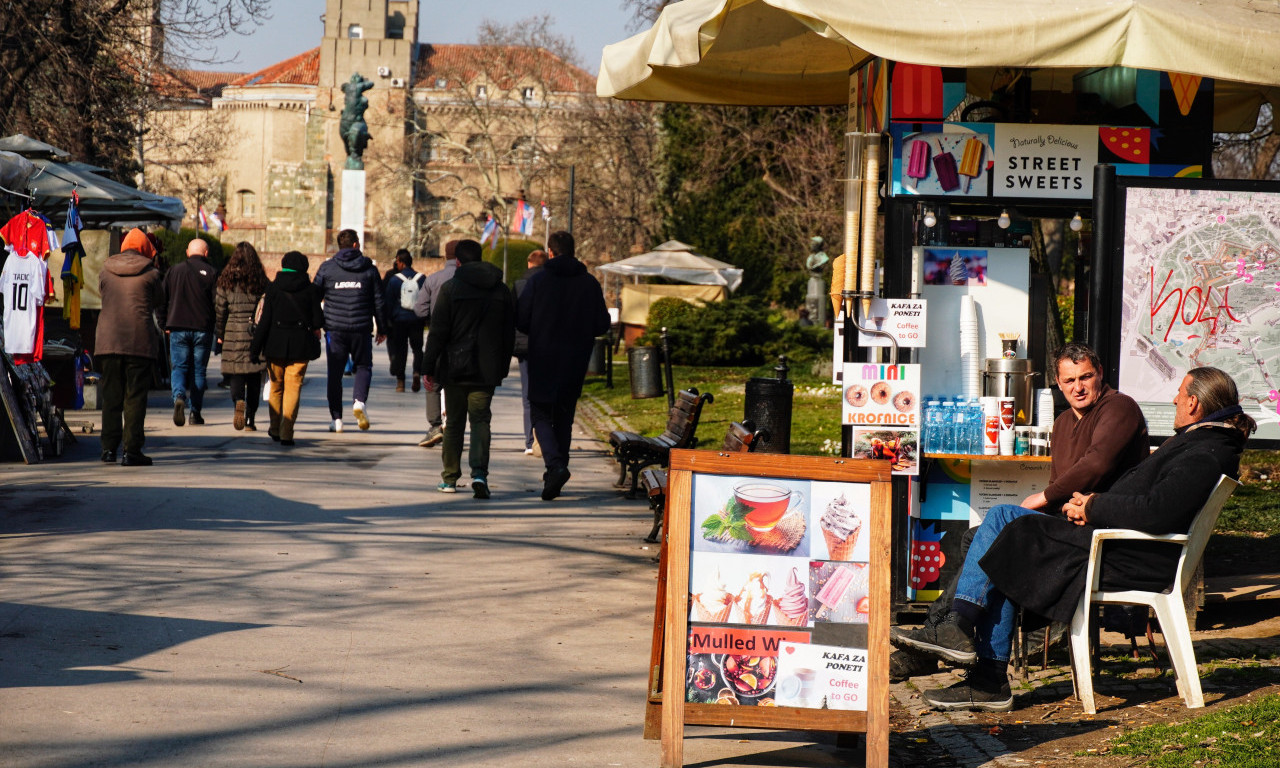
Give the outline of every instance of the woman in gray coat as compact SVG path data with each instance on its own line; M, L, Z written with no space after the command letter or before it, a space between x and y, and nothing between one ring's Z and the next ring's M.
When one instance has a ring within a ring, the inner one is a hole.
M228 378L235 409L233 425L236 430L256 431L254 420L261 395L262 373L265 369L265 363L252 361L250 352L254 314L268 281L256 249L247 242L240 242L236 246L228 264L219 276L215 296L215 332L222 351L221 371Z

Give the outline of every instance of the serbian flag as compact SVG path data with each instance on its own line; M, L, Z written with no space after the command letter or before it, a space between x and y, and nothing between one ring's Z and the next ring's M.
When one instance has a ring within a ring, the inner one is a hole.
M513 225L523 235L528 236L533 234L534 216L533 208L523 200L519 200L517 204Z
M480 243L483 247L487 241L492 240L493 245L496 246L498 230L498 224L496 218L489 218L484 226L480 239Z
M521 234L523 233L523 222L525 217L527 206L525 200L521 199L516 202L513 215L510 224L510 228L511 232Z
M541 207L541 216L544 221L550 221L551 215L549 209L545 201L541 201L540 205Z
M204 208L201 204L198 209L198 217L199 225L202 230L207 232L209 229L208 219Z
M210 226L219 232L223 232L227 229L226 225L215 212L208 212L207 215L208 222L206 226L206 232Z

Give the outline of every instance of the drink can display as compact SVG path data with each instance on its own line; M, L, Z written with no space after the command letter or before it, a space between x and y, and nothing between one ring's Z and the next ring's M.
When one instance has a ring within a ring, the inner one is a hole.
M985 396L980 399L982 407L983 439L982 454L987 455L999 455L999 439L1000 419L998 398L991 396Z
M1030 454L1030 428L1026 427L1017 427L1015 431L1015 445L1014 454L1021 456Z

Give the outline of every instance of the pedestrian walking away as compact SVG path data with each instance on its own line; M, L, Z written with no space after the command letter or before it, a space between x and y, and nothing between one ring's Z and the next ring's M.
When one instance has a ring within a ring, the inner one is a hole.
M242 241L236 245L229 263L218 279L216 294L216 335L222 350L221 370L228 377L233 404L233 427L237 430L256 431L256 414L261 398L262 374L266 365L251 358L251 345L256 314L268 281L256 249L250 243Z
M444 429L441 482L437 487L441 492L454 493L461 474L461 454L467 421L471 426L469 461L473 493L476 498L490 498L489 465L491 434L491 404L495 388L508 374L514 343L514 301L498 267L481 261L482 247L472 239L457 243L456 254L459 264L455 276L442 286L432 312L432 326L423 359L424 370L430 381L438 380L443 383L448 416Z
M122 444L124 453L120 460L123 466L148 466L153 460L142 453L147 399L156 358L163 348L158 328L164 325L164 281L155 263L156 250L144 232L134 227L123 239L121 253L108 257L102 269L99 287L102 305L95 337L96 362L102 375L101 390L101 460L107 463L115 463Z
M534 437L528 393L528 335L522 331L517 330L514 354L517 360L520 374L523 416L524 448L525 455L532 455L534 451ZM530 278L542 271L547 259L547 253L539 248L530 253L527 258L525 275L514 284L514 294L518 300Z
M187 244L185 261L169 269L164 280L167 306L165 326L170 356L171 388L174 406L173 417L176 426L184 426L188 420L186 409L190 406L190 423L204 424L202 413L208 365L215 338L215 288L219 273L208 259L208 243L196 237Z
M327 399L331 418L330 432L343 432L343 372L349 360L355 365L352 412L361 430L368 430L370 425L366 406L372 377L372 345L384 342L384 300L381 277L372 261L360 253L358 235L354 230L344 229L337 236L338 253L318 268L314 281L322 299L324 326L327 336Z
M429 344L432 309L439 295L442 286L453 277L458 266L456 251L459 240L453 240L445 244L445 262L441 269L427 276L422 287L418 293L414 308L415 315L426 323ZM419 446L429 448L443 442L443 423L441 383L437 380L428 380L423 382L426 393L425 405L428 429Z
M319 358L323 320L320 297L308 276L309 260L299 251L290 251L282 258L280 270L274 281L267 286L263 302L263 311L256 328L250 350L250 359L256 361L265 358L270 379L269 408L270 422L268 432L271 439L286 447L295 445L295 428L300 406L300 392L309 361Z
M549 501L557 497L571 476L568 467L573 420L595 338L609 331L610 319L600 285L576 257L573 236L564 230L550 233L548 240L549 259L542 271L529 279L518 302L517 328L528 335L528 388L532 425L546 465L541 499Z
M399 249L395 258L395 270L386 282L384 304L387 309L389 324L388 349L390 361L390 374L396 381L396 392L405 392L407 362L412 359L412 392L420 392L421 384L424 320L418 317L414 310L418 295L427 277L413 269L413 257L407 249Z

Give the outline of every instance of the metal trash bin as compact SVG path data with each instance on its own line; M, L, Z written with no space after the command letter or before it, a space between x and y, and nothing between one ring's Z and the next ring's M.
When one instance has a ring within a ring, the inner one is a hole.
M609 340L609 336L595 337L586 372L590 375L601 375L605 374L606 370Z
M659 351L656 347L636 346L628 349L628 365L632 399L642 399L662 396L665 392L662 383L662 370Z
M785 358L780 356L775 378L750 378L745 387L744 419L749 420L759 429L768 434L762 436L753 450L757 453L789 454L793 404L794 386L787 378L788 367Z

